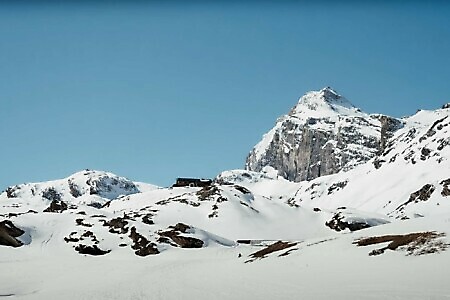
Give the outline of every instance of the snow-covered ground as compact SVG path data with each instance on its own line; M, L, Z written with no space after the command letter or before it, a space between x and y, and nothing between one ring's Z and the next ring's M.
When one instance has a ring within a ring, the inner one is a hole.
M140 257L114 251L103 257L81 256L64 245L44 241L17 249L1 248L0 296L15 299L260 299L266 298L283 299L353 299L450 299L450 288L448 281L450 270L446 267L450 262L450 252L420 256L407 256L402 251L391 251L379 256L368 256L369 251L377 247L358 247L351 243L357 238L366 236L434 230L449 233L450 216L442 216L431 220L422 218L377 227L349 234L333 234L329 236L301 241L288 256L280 257L275 252L266 258L247 263L248 255L262 247L245 245L225 247L215 245L201 249L172 249L158 256Z

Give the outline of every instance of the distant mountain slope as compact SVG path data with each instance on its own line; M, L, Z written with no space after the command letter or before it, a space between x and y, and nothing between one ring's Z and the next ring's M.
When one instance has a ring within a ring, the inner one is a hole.
M328 87L316 92L310 92L301 97L297 105L286 115L279 118L276 124L251 151L246 160L246 169L254 171L260 171L266 166L270 166L277 170L281 176L292 181L310 180L325 175L333 174L343 170L348 170L372 158L384 149L386 140L398 129L402 126L402 122L394 118L378 115L369 115L362 112L346 99Z
M400 218L411 218L419 216L428 216L443 213L450 213L450 116L450 111L447 107L433 111L420 111L415 115L402 120L404 127L395 132L392 138L388 139L384 151L366 163L358 166L351 170L328 176L317 178L309 182L302 182L298 183L299 188L292 197L291 202L301 206L322 207L333 209L343 206L369 211Z

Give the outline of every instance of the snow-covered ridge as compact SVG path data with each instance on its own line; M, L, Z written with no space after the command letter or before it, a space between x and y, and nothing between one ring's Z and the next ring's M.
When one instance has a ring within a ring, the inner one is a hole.
M135 183L123 177L118 176L112 173L108 172L92 170L84 170L73 174L66 178L52 181L37 183L27 183L9 187L0 195L9 198L38 198L45 202L56 200L63 200L72 203L86 202L100 203L102 204L109 200L116 199L120 197L141 192L138 186L143 190L155 189L157 186L139 183ZM99 201L92 201L96 199Z

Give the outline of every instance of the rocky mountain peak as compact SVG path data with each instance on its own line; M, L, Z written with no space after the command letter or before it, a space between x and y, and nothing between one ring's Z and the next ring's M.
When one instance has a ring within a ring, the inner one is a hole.
M246 161L246 168L251 171L261 171L264 167L269 166L277 170L280 175L289 180L296 181L310 180L325 175L333 174L343 170L348 170L375 157L386 145L386 140L391 136L392 132L399 128L393 120L389 124L383 119L364 113L329 86L319 91L312 91L305 94L288 114L278 119L273 129L269 131L250 153Z
M289 115L294 116L299 116L304 115L316 117L322 117L339 114L342 115L354 114L358 109L353 104L330 87L326 87L318 91L310 91L300 98L297 105L292 109Z

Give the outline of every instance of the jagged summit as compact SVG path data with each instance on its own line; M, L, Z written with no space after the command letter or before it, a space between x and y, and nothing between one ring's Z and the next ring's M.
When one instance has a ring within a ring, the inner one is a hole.
M326 87L321 90L320 93L328 104L333 105L338 105L344 107L351 108L355 108L355 106L349 101L345 98L338 94L335 90L330 87Z
M312 91L305 94L287 115L280 117L275 125L252 150L247 158L246 169L253 171L261 171L266 165L278 170L280 175L289 180L295 181L310 180L320 176L332 174L344 170L348 170L371 159L384 148L386 140L394 130L398 129L398 120L388 117L382 118L364 113L344 97L340 95L332 88L326 87L319 91Z
M338 114L341 115L353 115L361 112L348 100L339 94L333 89L330 87L326 87L318 91L310 91L300 98L296 106L291 111L288 115L299 116L303 115L311 117L324 117Z

